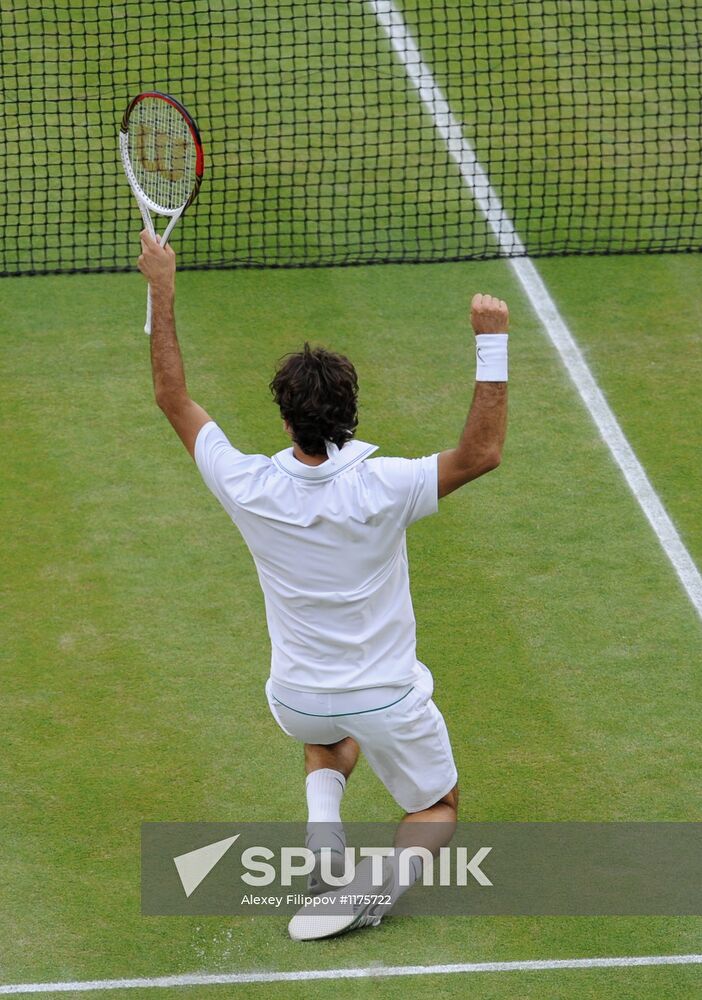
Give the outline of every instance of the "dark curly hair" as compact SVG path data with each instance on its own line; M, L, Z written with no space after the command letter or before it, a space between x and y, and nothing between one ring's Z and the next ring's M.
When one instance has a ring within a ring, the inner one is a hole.
M291 426L293 439L306 455L325 455L325 441L331 441L340 448L353 437L358 423L357 403L358 383L356 371L349 359L320 347L312 348L306 341L302 351L290 354L281 359L275 375L270 384L270 390L283 418Z

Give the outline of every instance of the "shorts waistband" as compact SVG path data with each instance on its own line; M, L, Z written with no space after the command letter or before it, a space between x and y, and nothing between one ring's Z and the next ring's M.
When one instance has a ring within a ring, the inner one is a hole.
M392 686L360 689L343 692L305 692L289 688L276 682L270 681L270 693L275 702L288 709L302 715L326 717L362 714L379 711L390 707L398 703L408 696L414 688L414 685Z

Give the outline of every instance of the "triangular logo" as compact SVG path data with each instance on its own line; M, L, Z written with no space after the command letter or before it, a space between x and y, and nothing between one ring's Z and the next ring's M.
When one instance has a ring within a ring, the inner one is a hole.
M224 855L240 835L233 836L173 858L186 896L189 897Z

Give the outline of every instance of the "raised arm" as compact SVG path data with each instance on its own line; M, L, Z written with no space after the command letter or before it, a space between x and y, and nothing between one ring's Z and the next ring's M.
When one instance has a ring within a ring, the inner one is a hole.
M495 468L500 464L507 423L507 336L509 313L505 302L488 295L476 294L471 302L471 322L476 338L477 368L474 394L462 435L457 446L440 454L438 461L438 489L440 498Z
M145 229L141 234L142 253L138 260L138 268L150 283L152 302L152 329L150 343L153 384L156 402L168 419L190 454L194 455L195 442L201 427L211 419L203 408L193 401L188 395L182 358L176 334L174 311L176 260L174 250L168 245L163 247Z

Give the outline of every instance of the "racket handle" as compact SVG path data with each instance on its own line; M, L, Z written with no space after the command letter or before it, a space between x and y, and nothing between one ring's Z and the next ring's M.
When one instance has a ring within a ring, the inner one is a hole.
M182 213L182 209L173 216L162 236L159 236L154 229L153 223L145 207L140 205L143 217L148 229L161 245L165 246L174 227L179 218ZM152 303L151 288L149 283L147 293L147 304L146 319L144 331L147 335L151 336Z

